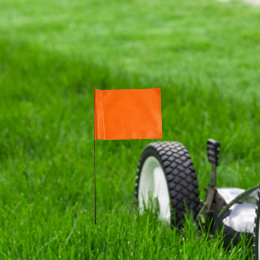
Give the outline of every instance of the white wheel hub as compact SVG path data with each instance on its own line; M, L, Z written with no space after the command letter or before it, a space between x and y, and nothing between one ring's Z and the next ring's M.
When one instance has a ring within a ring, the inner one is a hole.
M140 176L139 187L138 198L139 202L139 206L141 213L143 212L145 207L148 208L150 205L149 201L153 201L153 207L158 200L159 208L159 219L165 221L166 221L170 224L171 219L170 204L169 192L165 175L161 166L158 160L154 157L150 155L145 161L142 168Z

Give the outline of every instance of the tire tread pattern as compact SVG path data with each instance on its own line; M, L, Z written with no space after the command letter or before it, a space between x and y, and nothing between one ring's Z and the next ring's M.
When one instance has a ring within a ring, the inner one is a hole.
M144 150L139 161L137 172L135 190L135 195L138 200L139 179L140 179L141 168L145 160L149 156L154 155L158 159L161 164L165 174L168 186L170 198L172 204L172 208L175 214L176 222L177 225L180 225L183 219L186 212L185 204L193 213L193 217L196 218L200 210L199 192L197 178L194 167L189 154L185 147L181 144L177 142L157 142L153 143L150 143ZM173 223L173 217L172 219L172 225Z
M259 237L259 225L260 211L259 213L260 205L260 186L259 184L258 194L256 203L255 214L256 216L254 222L254 227L253 244L254 256L254 260L258 260L260 256L258 255L259 247L258 249Z

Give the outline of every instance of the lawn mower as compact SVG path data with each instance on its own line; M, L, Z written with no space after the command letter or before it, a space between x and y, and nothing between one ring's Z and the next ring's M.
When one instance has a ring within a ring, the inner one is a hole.
M259 210L260 206L259 197L259 187L258 185L248 190L237 188L224 187L220 188L216 188L216 175L219 158L219 151L220 143L212 139L207 139L207 154L208 160L211 165L210 182L206 189L206 197L204 202L199 199L199 192L197 178L193 164L190 155L186 149L181 143L175 142L158 142L150 143L143 151L138 164L135 188L135 193L141 213L150 205L157 205L157 211L159 219L167 223L181 227L187 210L191 211L195 220L209 228L210 232L214 233L216 232L223 233L224 244L229 245L232 241L236 246L242 234L246 234L248 243L254 243L254 259L260 259L260 255Z

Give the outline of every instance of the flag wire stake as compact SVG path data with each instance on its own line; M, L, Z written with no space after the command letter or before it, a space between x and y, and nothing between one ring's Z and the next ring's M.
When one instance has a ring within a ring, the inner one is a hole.
M95 225L96 223L96 160L95 156L96 158L95 151L95 138L94 140L94 179L95 193L94 191L95 195Z

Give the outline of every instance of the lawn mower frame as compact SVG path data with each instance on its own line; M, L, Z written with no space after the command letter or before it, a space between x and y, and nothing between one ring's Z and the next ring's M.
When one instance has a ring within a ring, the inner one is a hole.
M246 234L247 242L254 245L254 259L260 259L260 254L259 223L260 219L258 209L260 208L259 197L259 185L247 190L226 187L218 188L216 186L217 169L219 161L219 151L220 143L212 139L207 139L207 154L208 160L211 165L210 183L206 189L206 196L205 201L200 201L199 196L198 183L194 167L189 154L185 147L181 144L177 142L157 142L149 144L144 150L139 161L137 172L135 190L136 197L139 203L140 212L143 212L144 208L149 206L149 200L156 201L158 208L160 219L169 223L172 227L175 225L181 227L187 208L191 211L199 226L203 226L210 230L214 235L217 232L223 234L223 239L226 246L230 245L230 243L237 244L242 234Z

